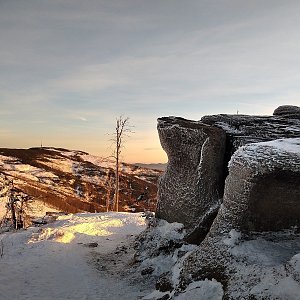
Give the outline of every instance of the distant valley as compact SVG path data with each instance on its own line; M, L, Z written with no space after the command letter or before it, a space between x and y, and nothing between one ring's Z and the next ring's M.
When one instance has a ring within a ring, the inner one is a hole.
M106 211L107 200L111 202L114 196L114 162L83 152L57 148L46 148L12 149L0 148L0 172L13 181L15 187L29 196L25 209L27 214L33 217L42 216L47 212L56 211L61 211L69 213L84 212L99 212ZM120 196L119 211L135 212L146 210L154 210L156 205L157 181L162 172L163 167L158 165L137 165L122 163L120 179ZM3 216L5 208L2 199L0 210ZM155 170L150 168L155 166Z

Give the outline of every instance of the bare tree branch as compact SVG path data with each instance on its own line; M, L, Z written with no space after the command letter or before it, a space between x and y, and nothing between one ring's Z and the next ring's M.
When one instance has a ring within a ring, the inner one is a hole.
M116 124L114 133L111 134L112 138L110 139L114 148L113 152L111 156L115 161L115 184L114 203L113 207L114 207L117 212L119 209L119 196L120 174L120 158L124 144L126 140L126 137L129 137L131 133L133 133L134 132L130 129L133 127L129 124L129 118L127 117L123 117L122 115L117 118L116 119Z

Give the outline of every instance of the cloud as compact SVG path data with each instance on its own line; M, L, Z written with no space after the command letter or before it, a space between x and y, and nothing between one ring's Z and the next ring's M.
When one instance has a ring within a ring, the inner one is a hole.
M78 117L78 119L84 122L88 121L87 120L85 117Z
M217 2L189 0L141 1L132 0L112 1L90 0L86 3L78 0L50 1L27 0L26 4L21 1L0 1L0 34L1 38L0 61L0 128L4 129L26 127L28 133L37 129L32 124L44 121L45 126L39 126L41 131L53 132L63 127L61 141L65 141L70 132L87 133L86 140L93 140L89 135L110 131L114 126L115 117L122 114L130 117L137 132L130 140L138 146L141 151L154 151L159 145L156 130L156 118L165 115L178 115L197 120L204 114L221 113L235 113L237 109L242 113L271 114L275 107L283 103L300 105L299 71L300 35L299 31L300 21L298 14L300 1L238 1L226 0ZM81 143L77 136L72 142Z

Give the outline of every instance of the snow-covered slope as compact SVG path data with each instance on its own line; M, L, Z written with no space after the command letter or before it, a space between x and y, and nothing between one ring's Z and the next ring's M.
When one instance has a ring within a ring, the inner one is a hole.
M149 292L146 287L141 286L139 282L133 283L126 274L126 270L133 255L126 250L136 234L140 233L145 227L145 221L141 214L121 213L110 213L86 214L61 216L54 223L38 228L33 227L26 230L0 234L0 300L7 300L11 299L30 300L75 299L130 300L139 299ZM111 261L110 272L100 267L108 261ZM124 270L118 275L120 264Z
M14 186L31 196L31 200L27 202L26 208L29 215L34 216L42 216L48 211L62 211L72 213L87 211L92 212L99 211L106 211L106 206L107 200L112 201L114 192L114 165L112 161L108 161L81 151L72 151L64 149L50 148L12 149L8 149L0 148L0 173L5 174L8 178L13 180ZM154 210L156 203L156 183L161 171L146 169L134 165L126 164L122 164L120 195L120 200L119 209L123 211L142 211L146 209ZM137 201L140 195L143 195L143 201ZM4 213L4 209L1 209L0 215Z

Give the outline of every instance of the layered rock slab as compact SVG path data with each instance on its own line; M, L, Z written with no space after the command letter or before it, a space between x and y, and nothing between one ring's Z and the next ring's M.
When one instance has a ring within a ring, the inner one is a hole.
M282 105L275 109L273 113L274 116L280 116L291 119L300 119L300 107L291 105Z
M226 132L226 146L225 161L228 162L235 151L240 147L250 143L264 142L284 138L295 138L300 137L300 107L284 105L275 109L273 116L261 116L239 115L230 115L224 114L204 116L201 120L203 123L221 128Z
M158 200L156 216L171 222L178 222L183 223L187 231L191 234L195 231L199 223L207 215L214 213L210 208L218 206L223 193L224 176L223 171L225 144L226 134L222 129L204 124L200 122L187 120L182 118L172 117L158 119L158 131L161 144L168 156L168 164L166 170L159 183L158 196Z

